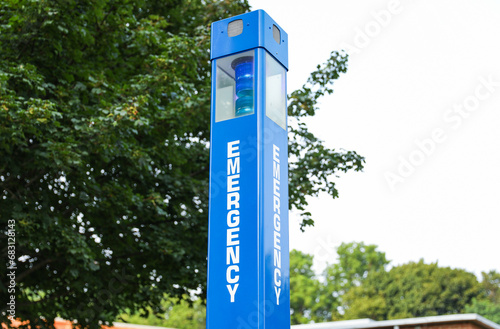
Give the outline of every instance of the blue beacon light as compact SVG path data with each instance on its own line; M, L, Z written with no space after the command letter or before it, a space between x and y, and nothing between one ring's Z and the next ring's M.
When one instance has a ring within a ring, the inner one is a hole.
M236 90L235 112L235 116L240 116L252 113L253 111L253 83L254 77L253 58L249 56L245 56L234 60L231 65L235 72Z

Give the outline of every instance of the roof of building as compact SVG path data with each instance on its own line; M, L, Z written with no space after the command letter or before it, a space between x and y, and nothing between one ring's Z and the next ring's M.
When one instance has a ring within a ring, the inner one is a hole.
M174 328L169 328L156 326L144 325L133 324L129 323L113 322L113 327L110 328L118 328L137 329L172 329Z
M434 316L427 317L409 318L393 320L377 321L370 319L360 319L352 320L317 323L298 325L292 325L291 329L390 329L398 329L407 326L422 326L436 324L464 323L463 322L473 323L482 328L487 329L500 329L500 325L477 314L472 313L470 314L461 314ZM162 327L114 322L113 326L104 328L113 329L113 328L120 329L173 329ZM71 322L60 318L56 318L55 325L57 329L71 329Z
M103 328L108 329L115 329L113 328L120 329L175 329L173 328L169 328L157 326L144 325L128 323L114 322L113 323L111 327L103 326ZM54 325L56 329L72 329L72 322L61 318L56 318L55 321Z
M299 325L292 326L293 329L366 329L389 328L399 329L400 326L414 326L434 324L460 322L472 322L485 329L500 329L500 325L489 320L477 314L456 314L452 315L446 315L426 317L400 319L394 320L377 321L369 319L350 320Z

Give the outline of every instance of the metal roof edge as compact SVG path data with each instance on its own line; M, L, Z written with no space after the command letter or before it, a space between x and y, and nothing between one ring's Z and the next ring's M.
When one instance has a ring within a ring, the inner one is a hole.
M368 318L363 319L347 320L330 322L312 323L308 324L292 325L291 327L295 329L322 329L339 328L337 329L346 328L363 328L368 327L372 324L378 322Z
M480 315L474 313L475 316L477 321L492 329L500 329L500 324L498 324L488 319L487 319Z
M176 329L174 328L170 328L157 326L145 325L136 324L130 323L114 322L113 321L112 326L101 325L108 328L124 328L145 329ZM76 320L72 321L63 319L64 318L56 317L54 320L58 322L64 322L77 323L77 321Z
M127 328L146 329L175 329L173 328L169 328L156 326L146 325L142 325L130 323L114 322L113 323L113 327L120 328Z
M474 322L488 329L500 329L500 325L477 314L473 313L468 313L466 314L461 314L445 315L402 319L378 321L371 320L370 322L358 322L358 323L347 321L330 322L309 324L305 325L295 325L291 327L294 329L365 329L401 326L421 325L425 324L436 323L457 322L462 321Z

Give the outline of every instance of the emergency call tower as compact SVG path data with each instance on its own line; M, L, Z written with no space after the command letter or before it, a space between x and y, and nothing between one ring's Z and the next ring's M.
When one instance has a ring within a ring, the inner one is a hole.
M209 223L207 314L207 329L290 329L288 210L288 165L286 75L288 68L288 37L284 30L263 10L251 12L212 23L211 38L212 87L211 112Z

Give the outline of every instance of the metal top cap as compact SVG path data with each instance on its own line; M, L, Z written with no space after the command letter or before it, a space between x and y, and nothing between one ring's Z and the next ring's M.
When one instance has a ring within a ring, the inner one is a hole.
M211 60L259 47L265 49L272 55L288 70L288 35L264 10L257 10L251 12L229 18L212 23L211 36Z

